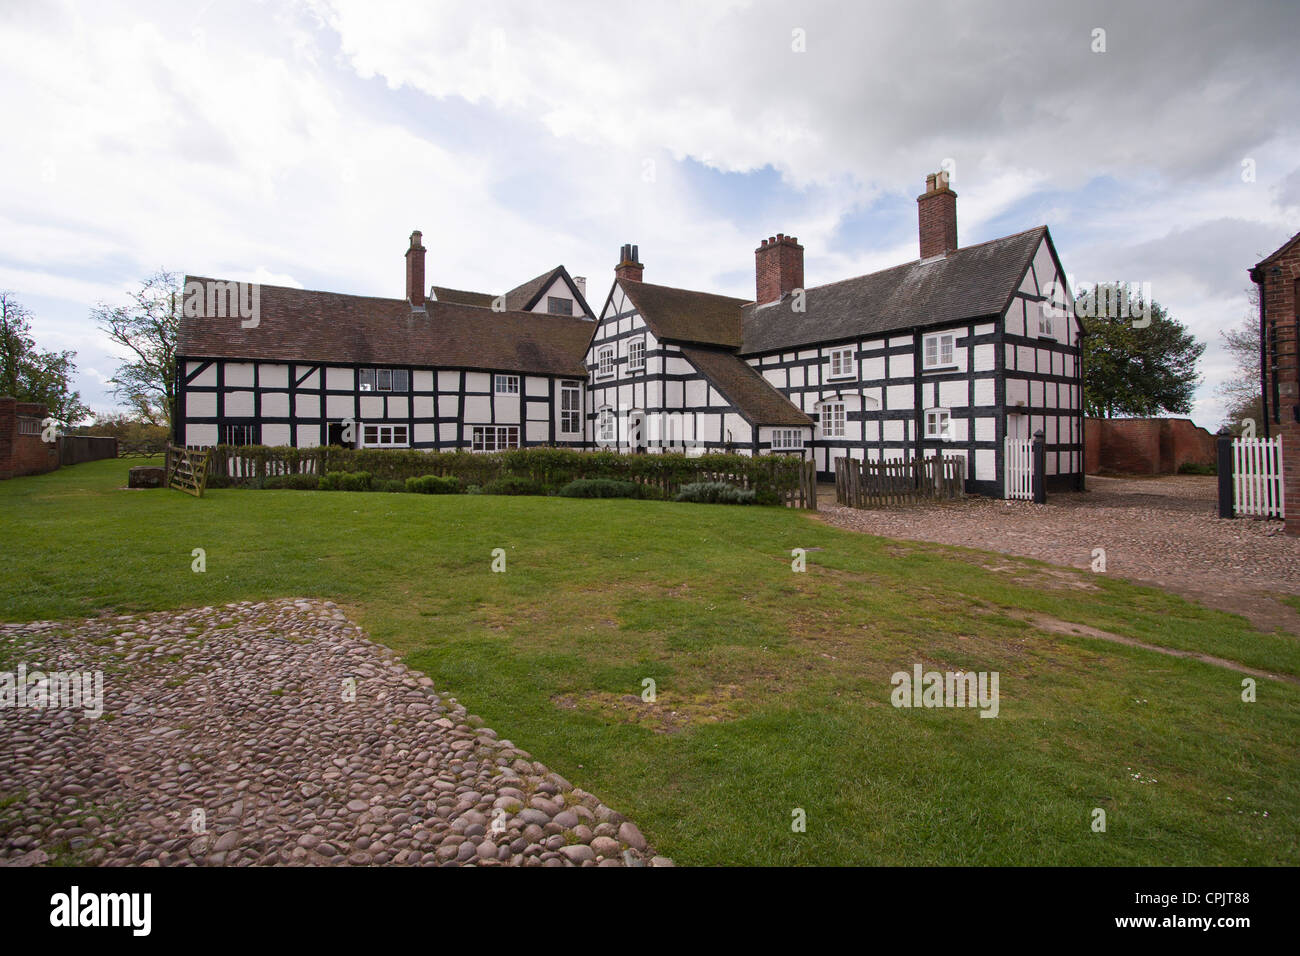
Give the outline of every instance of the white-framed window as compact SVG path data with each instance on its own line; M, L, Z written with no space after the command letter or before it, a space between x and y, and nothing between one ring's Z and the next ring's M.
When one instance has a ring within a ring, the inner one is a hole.
M498 374L494 378L494 390L496 394L519 394L520 388L520 380L518 375Z
M406 392L410 391L409 369L369 368L360 368L358 372L359 390L363 392Z
M601 378L613 376L615 372L615 348L612 346L606 346L599 349L597 353L597 376Z
M773 430L771 446L773 450L800 450L804 448L805 442L805 437L803 429L797 428L778 428Z
M944 332L925 336L923 340L923 367L927 369L951 366L955 364L955 340L956 334L952 332Z
M635 371L643 370L645 367L645 356L646 348L644 338L628 340L628 371Z
M604 444L611 444L617 441L616 416L611 408L601 408L598 413L597 442Z
M936 408L925 411L925 438L930 439L951 440L951 424L950 413L949 409Z
M562 381L560 387L560 431L564 434L579 434L581 430L581 384L575 381Z
M548 296L547 310L549 314L571 316L573 313L573 299L566 297Z
M844 402L826 402L821 405L820 425L822 437L827 438L846 437L846 406Z
M492 452L519 447L519 426L515 425L503 426L472 426L472 452Z
M385 425L380 424L370 424L362 426L363 447L407 447L409 443L408 425L402 424Z
M222 430L223 444L231 446L250 446L260 444L260 429L257 423L247 423L233 424L225 424Z
M1053 306L1049 301L1037 302L1036 306L1038 317L1038 335L1045 337L1054 337Z
M851 346L832 349L830 353L830 366L829 379L856 377L855 360L855 349Z

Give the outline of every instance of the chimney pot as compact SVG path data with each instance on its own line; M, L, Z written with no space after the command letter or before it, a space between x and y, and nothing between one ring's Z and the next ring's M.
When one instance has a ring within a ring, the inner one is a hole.
M620 260L615 269L616 279L625 279L635 281L642 281L644 266L639 261L639 247L632 244L625 244L622 248L620 254Z

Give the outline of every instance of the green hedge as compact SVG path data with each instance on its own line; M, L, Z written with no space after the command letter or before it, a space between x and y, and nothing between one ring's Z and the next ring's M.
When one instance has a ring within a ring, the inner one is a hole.
M725 482L714 481L694 483L683 486L673 499L679 502L713 503L724 504L756 504L756 493Z
M803 462L799 457L778 455L754 456L711 454L691 457L683 454L621 454L609 451L586 451L544 446L484 454L403 449L351 449L334 446L303 448L256 446L218 446L212 450L208 472L222 484L260 488L271 477L301 473L322 476L321 489L328 487L324 479L331 473L365 473L375 481L404 480L430 475L459 478L460 487L478 486L485 493L516 493L529 482L542 493L558 490L576 480L607 480L632 482L645 487L645 496L672 498L686 485L717 480L755 492L758 503L778 503L799 490Z
M454 476L425 475L420 477L406 478L405 483L405 489L413 493L434 494L457 494L461 489L460 479Z

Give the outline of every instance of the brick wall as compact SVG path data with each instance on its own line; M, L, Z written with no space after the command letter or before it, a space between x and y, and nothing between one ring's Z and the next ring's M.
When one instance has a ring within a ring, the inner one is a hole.
M1107 419L1087 418L1085 422L1085 471L1090 474L1112 472L1131 474L1174 474L1183 463L1214 464L1216 457L1215 436L1186 419L1177 418L1131 419Z
M779 235L762 240L755 252L756 262L756 303L761 304L775 302L794 289L804 287L804 250L795 237Z
M21 403L11 397L0 397L0 479L51 471L59 468L59 455L57 443L42 442L40 434L22 434L22 420L41 422L47 415L47 408L43 405L32 403Z
M1276 368L1272 370L1267 393L1271 434L1282 438L1287 509L1286 532L1290 535L1300 535L1300 403L1300 358L1297 353L1297 331L1300 326L1300 242L1293 240L1250 272L1251 276L1260 286L1265 322L1271 334L1276 336L1277 352Z

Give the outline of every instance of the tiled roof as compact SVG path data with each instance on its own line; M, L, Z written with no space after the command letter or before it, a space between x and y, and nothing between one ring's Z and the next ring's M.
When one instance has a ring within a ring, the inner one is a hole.
M682 354L754 425L803 426L811 425L811 419L747 363L728 350L681 346Z
M1041 226L1022 233L958 249L942 258L912 263L806 290L804 312L794 312L791 298L760 307L748 303L744 310L744 339L741 354L762 353L1002 314L1048 229Z
M444 287L435 286L431 289L437 301L446 303L467 305L490 309L493 298L492 294L452 289Z
M714 294L679 289L630 280L620 280L620 286L657 338L668 341L735 348L740 346L743 300Z
M430 300L424 312L414 311L406 301L261 285L259 325L245 328L239 318L182 317L176 355L188 358L216 358L480 369L586 377L584 357L596 326L586 319L531 313L487 311L483 308ZM207 283L215 280L187 276L185 282Z

